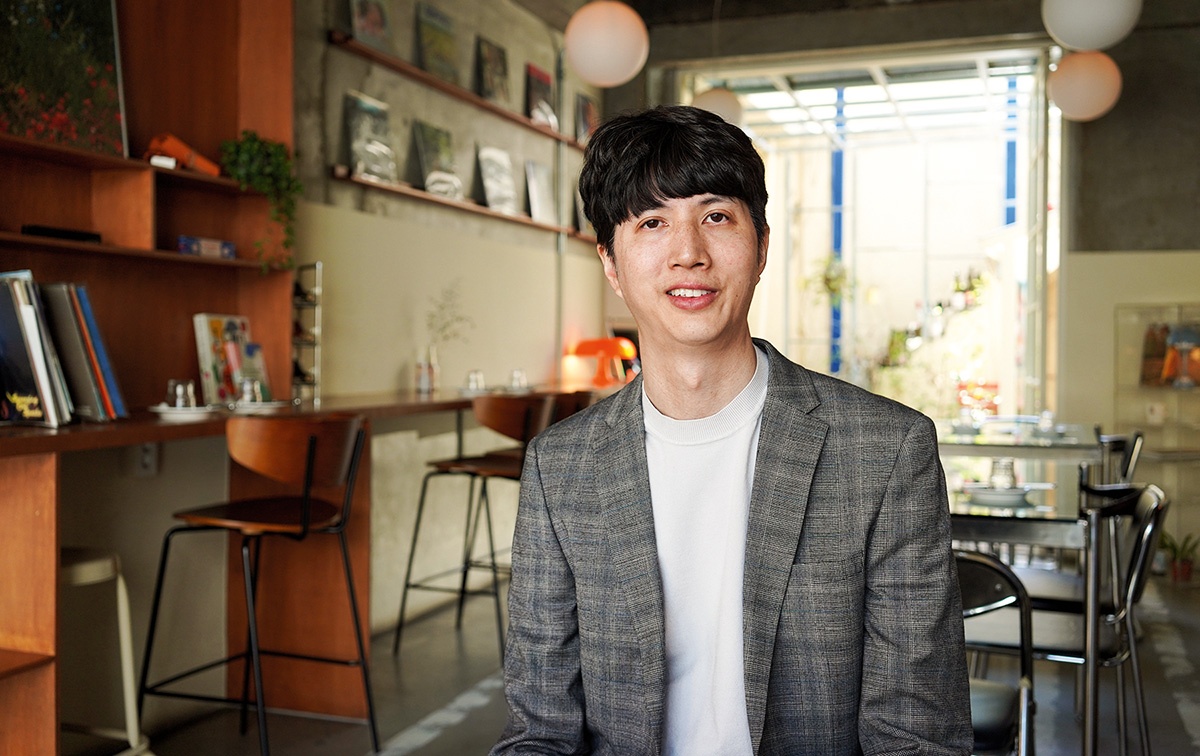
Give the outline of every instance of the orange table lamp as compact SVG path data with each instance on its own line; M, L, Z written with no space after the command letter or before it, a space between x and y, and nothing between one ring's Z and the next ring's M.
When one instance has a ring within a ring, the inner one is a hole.
M578 342L571 352L576 356L597 358L597 370L593 377L593 384L600 389L614 384L627 382L631 376L626 376L621 360L633 360L637 354L636 346L630 339L622 337L598 338Z

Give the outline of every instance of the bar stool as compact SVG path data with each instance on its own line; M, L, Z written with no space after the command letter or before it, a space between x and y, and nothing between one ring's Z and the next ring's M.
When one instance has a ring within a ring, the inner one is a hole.
M492 595L494 600L501 659L504 652L504 643L498 568L495 558L495 543L487 486L490 477L520 481L525 444L549 425L554 406L554 396L549 394L476 396L471 403L474 416L480 424L519 442L516 453L498 453L438 460L429 463L432 469L424 476L413 531L393 646L393 654L398 656L409 590L457 593L456 628L460 628L466 595ZM468 476L469 483L461 565L448 571L414 580L412 574L429 483L434 477L452 476ZM492 573L491 589L469 590L466 585L472 569L486 569ZM477 559L473 557L481 514L487 527L488 559ZM457 587L442 585L434 581L456 572L461 573ZM478 498L475 494L476 479L480 482Z
M107 727L64 722L61 727L67 731L86 734L128 743L129 747L119 752L116 756L132 756L136 754L149 754L149 740L140 730L135 694L135 683L128 592L121 570L119 555L109 551L77 547L65 547L60 550L59 582L62 586L79 587L114 581L116 585L116 606L125 726L124 730Z
M174 514L185 523L169 530L164 538L154 593L139 690L138 708L141 712L146 694L241 704L241 733L246 731L248 705L252 699L257 713L260 753L269 754L261 662L261 656L267 655L360 668L368 712L367 723L373 752L380 750L369 673L345 530L348 521L365 434L361 415L336 414L322 415L237 416L226 421L226 438L230 460L271 480L300 489L294 493L235 500ZM241 534L241 553L247 612L247 649L151 683L148 679L170 545L177 534L222 531ZM341 659L260 648L256 610L256 598L262 538L273 536L302 541L312 534L334 535L338 538L357 651L356 659ZM238 698L218 697L163 689L193 675L235 661L243 662L242 696ZM343 491L341 505L320 497L315 491ZM251 671L254 685L254 698L248 696Z

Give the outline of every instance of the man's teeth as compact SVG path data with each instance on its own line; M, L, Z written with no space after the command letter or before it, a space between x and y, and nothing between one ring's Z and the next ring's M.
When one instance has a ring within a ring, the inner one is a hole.
M672 296L694 298L703 296L708 293L706 290L694 289L674 289L667 292Z

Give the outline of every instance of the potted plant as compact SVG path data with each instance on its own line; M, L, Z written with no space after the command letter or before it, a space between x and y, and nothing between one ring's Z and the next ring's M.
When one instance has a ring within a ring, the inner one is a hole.
M1177 539L1168 532L1163 531L1162 540L1162 546L1167 553L1170 560L1172 577L1174 582L1190 582L1192 569L1198 547L1200 543L1195 534L1190 533L1185 535L1182 539Z
M266 239L258 239L255 244L264 270L272 264L282 268L291 268L293 264L294 227L296 203L304 187L293 172L293 162L286 145L280 142L262 138L254 130L244 130L238 139L221 142L221 164L226 173L239 184L243 190L253 190L267 197L270 209L270 220L278 225L282 233L280 244L283 253L269 260L266 256Z

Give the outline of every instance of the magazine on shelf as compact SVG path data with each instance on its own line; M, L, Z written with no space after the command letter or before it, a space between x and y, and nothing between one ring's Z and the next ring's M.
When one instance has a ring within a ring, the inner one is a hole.
M480 145L478 149L478 162L487 206L493 210L509 215L519 215L516 187L510 154L506 151L499 148Z
M353 177L393 184L398 183L398 172L395 154L390 142L389 109L386 103L356 91L351 90L345 93L344 106L345 137L348 153L348 166Z
M391 32L388 17L387 7L388 3L384 0L348 0L351 20L352 33L355 39L384 52L392 53Z
M247 353L247 346L252 343L249 320L245 316L211 313L194 314L193 319L203 398L206 405L229 404L238 400L241 393L242 363Z
M557 214L554 201L552 172L549 166L532 160L526 160L526 167L528 199L531 218L535 221L550 225L557 225Z
M91 302L87 287L83 284L75 284L73 289L81 318L81 322L85 330L96 360L97 373L100 377L111 418L128 418L128 412L106 349Z
M575 116L576 140L581 144L586 145L591 135L599 125L600 117L598 106L594 99L582 93L576 93L576 112Z
M506 49L480 36L477 40L476 51L476 92L485 99L507 105L510 97Z
M0 273L0 282L9 287L17 304L19 314L24 333L27 351L30 357L39 391L46 424L54 428L69 423L73 415L73 405L58 356L56 347L47 323L38 285L28 269Z
M457 67L457 43L452 19L436 7L421 1L417 6L417 35L419 62L421 68L439 78L455 85L459 85L459 75Z
M464 196L462 181L456 174L452 137L450 132L422 121L413 121L413 131L425 191L431 194L461 201Z
M74 406L75 414L86 420L104 422L112 419L107 410L101 389L98 365L91 356L82 328L82 322L72 284L66 283L52 283L41 286L42 297L51 334L58 348L60 359Z
M544 125L556 131L558 130L558 120L554 106L552 78L548 72L529 62L526 66L526 114L534 123Z
M7 281L0 281L0 421L44 425L50 424L47 408L48 403L37 377L37 369L27 334L26 318L14 284Z

